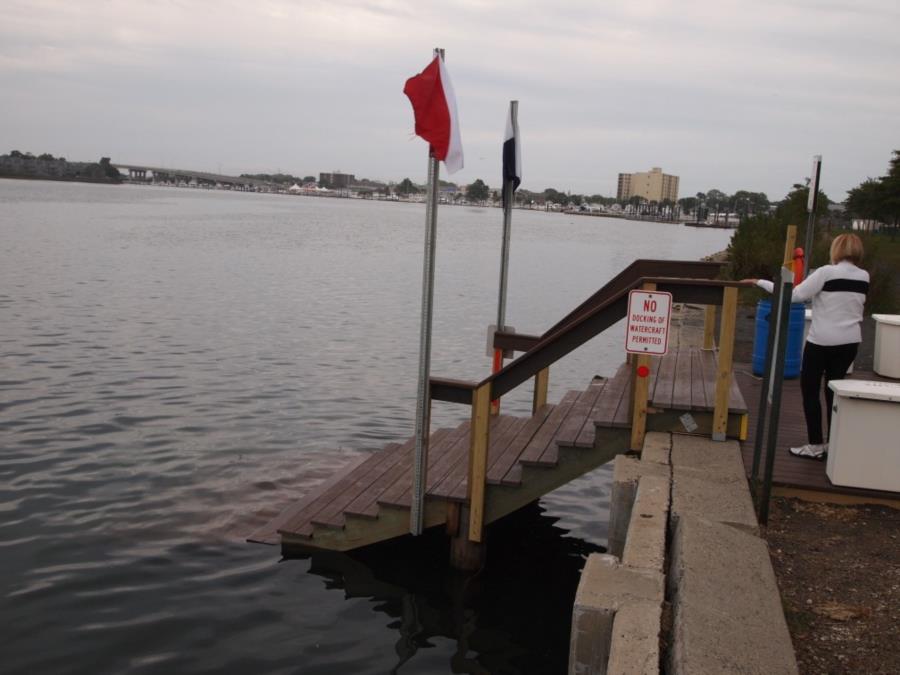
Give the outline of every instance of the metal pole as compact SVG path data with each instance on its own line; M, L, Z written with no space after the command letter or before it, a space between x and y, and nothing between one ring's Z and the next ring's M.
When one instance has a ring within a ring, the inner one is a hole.
M812 254L812 249L814 242L814 234L816 213L818 197L818 189L821 170L821 155L816 155L813 159L813 168L807 207L809 213L805 241L803 272L804 280L808 275L809 267Z
M759 518L760 524L767 525L775 456L779 423L781 399L788 332L788 327L791 305L791 298L793 286L793 271L782 267L781 276L780 299L780 311L778 317L780 328L773 370L774 386L768 432L768 440L766 454L765 469L760 506Z
M427 440L429 435L430 417L430 390L429 385L432 324L436 231L436 222L438 197L439 161L429 154L428 169L428 186L426 206L426 225L424 253L419 353L418 392L416 405L414 465L410 519L410 531L414 536L423 532L425 491L427 476ZM443 59L443 50L437 48L434 53Z
M766 422L769 416L768 403L769 405L772 376L772 367L775 349L777 332L776 328L777 318L780 314L781 293L775 293L772 300L768 319L769 325L762 386L760 396L756 434L750 484L755 496L759 466L765 435Z
M503 190L504 207L503 212L503 225L499 288L497 319L497 331L505 330L506 297L507 293L508 271L511 231L511 213L512 185L511 181L504 181Z
M497 324L497 330L505 330L505 319L508 273L511 230L511 218L513 194L513 185L511 180L504 180L503 189L503 234L501 256ZM518 137L517 119L518 101L510 101L510 114L513 128L514 138Z

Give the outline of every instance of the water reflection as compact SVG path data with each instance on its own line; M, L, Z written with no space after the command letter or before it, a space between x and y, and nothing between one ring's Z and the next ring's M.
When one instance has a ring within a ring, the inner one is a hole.
M344 591L345 599L369 599L373 611L391 618L388 627L399 633L395 644L396 662L390 673L410 673L439 637L456 644L449 661L450 672L480 675L503 673L524 675L566 672L571 609L584 560L589 553L605 551L601 547L570 536L537 502L496 523L490 528L486 566L476 574L464 574L449 568L449 542L444 532L433 530L418 538L407 537L346 554L320 551L300 558L310 558L309 573L325 578L325 588Z

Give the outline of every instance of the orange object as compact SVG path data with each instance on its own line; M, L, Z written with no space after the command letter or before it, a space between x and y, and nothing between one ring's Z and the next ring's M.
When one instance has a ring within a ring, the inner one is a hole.
M804 249L799 247L794 249L793 258L794 286L798 285L803 281L804 257Z
M503 349L495 349L494 352L492 366L492 374L497 372L503 368ZM498 414L500 406L500 399L498 399L491 401L491 410L492 414Z

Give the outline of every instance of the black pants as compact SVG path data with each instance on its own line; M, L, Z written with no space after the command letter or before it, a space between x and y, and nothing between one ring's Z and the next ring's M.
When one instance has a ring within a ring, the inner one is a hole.
M854 360L859 346L858 343L830 346L821 346L807 341L803 353L800 380L805 420L810 444L823 444L822 413L820 395L823 376L829 429L831 422L833 402L833 392L828 386L829 381L843 379Z

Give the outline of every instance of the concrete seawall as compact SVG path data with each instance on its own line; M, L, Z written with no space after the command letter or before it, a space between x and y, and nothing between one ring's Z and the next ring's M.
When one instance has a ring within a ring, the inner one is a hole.
M652 433L647 436L641 457L619 456L615 462L609 532L609 554L588 557L577 593L573 612L569 673L573 675L603 674L686 675L737 673L759 675L795 675L798 670L766 544L760 537L737 442L715 442L699 437Z

